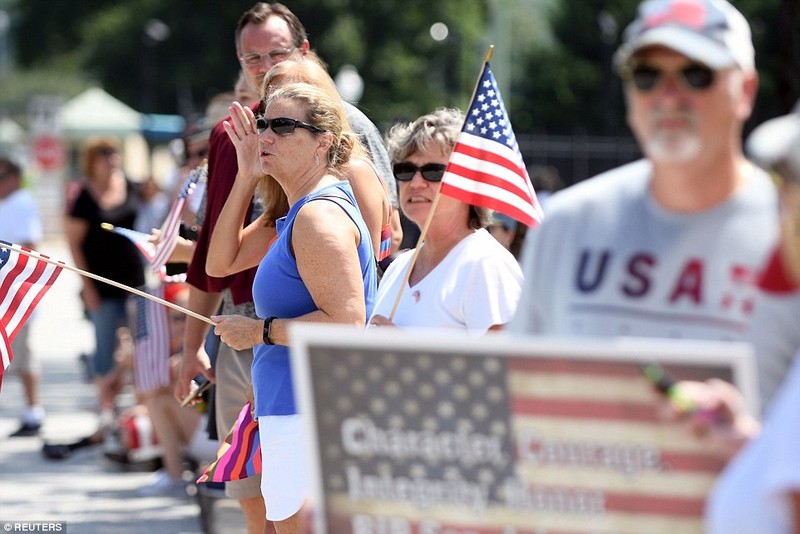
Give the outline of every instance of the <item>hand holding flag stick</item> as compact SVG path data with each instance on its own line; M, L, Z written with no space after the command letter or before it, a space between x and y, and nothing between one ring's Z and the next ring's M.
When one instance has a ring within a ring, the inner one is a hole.
M495 210L531 227L538 225L543 220L543 213L530 180L495 79L489 64L495 46L491 45L485 56L483 68L471 100L459 138L450 156L439 190L435 196L389 318L391 321L396 312L439 201L439 196L443 194L469 204Z
M211 319L203 316L192 311L142 291L101 276L85 271L81 269L58 262L36 252L25 249L21 247L0 241L0 249L7 249L23 255L28 256L49 264L56 265L61 268L69 270L81 275L119 288L144 298L157 302L174 310L192 317L214 326L217 325Z

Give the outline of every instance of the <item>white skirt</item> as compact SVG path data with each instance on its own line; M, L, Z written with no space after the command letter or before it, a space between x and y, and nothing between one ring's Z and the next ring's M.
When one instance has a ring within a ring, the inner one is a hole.
M271 521L283 521L299 511L310 492L310 480L307 449L308 445L305 433L304 422L299 414L282 416L263 416L258 418L262 460L262 471L261 490L266 508L266 518Z

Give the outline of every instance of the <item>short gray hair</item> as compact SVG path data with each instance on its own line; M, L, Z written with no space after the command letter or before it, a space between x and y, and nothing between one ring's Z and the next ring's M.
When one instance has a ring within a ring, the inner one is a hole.
M438 108L433 112L422 116L410 123L400 123L393 126L387 134L387 148L392 165L403 161L416 152L432 151L438 149L445 154L449 154L453 151L464 123L464 115L460 110L452 108ZM485 228L490 224L492 210L470 204L468 225L474 229Z

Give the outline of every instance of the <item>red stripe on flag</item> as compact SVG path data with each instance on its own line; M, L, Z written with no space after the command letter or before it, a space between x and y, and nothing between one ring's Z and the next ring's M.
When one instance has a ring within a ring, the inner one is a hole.
M0 326L2 326L2 338L0 345L0 353L3 370L8 367L13 359L11 343L32 313L34 308L57 278L62 269L60 265L54 265L35 257L30 257L9 248L0 247ZM26 248L18 247L24 252L33 252ZM50 259L45 256L40 257Z
M542 219L542 212L531 183L495 79L487 61L479 79L474 97L467 111L464 126L452 154L439 191L443 194L474 205L495 210L511 217L528 226L536 226Z
M167 262L176 246L183 207L185 203L185 198L179 198L171 210L162 230L161 239L156 247L153 263L153 271L156 272L162 268Z
M605 492L605 499L606 509L609 513L622 512L633 514L644 514L649 515L653 514L670 516L693 517L702 517L704 512L705 500L696 498L664 497L651 495Z
M479 160L498 165L506 168L510 171L516 174L524 179L526 171L519 166L516 162L503 156L498 152L475 146L471 146L463 142L458 142L454 148L454 152ZM447 169L450 170L450 165Z
M606 402L595 400L585 400L553 399L537 396L517 396L511 399L512 411L516 414L534 416L575 418L577 424L582 420L596 420L641 422L654 423L663 423L653 404Z

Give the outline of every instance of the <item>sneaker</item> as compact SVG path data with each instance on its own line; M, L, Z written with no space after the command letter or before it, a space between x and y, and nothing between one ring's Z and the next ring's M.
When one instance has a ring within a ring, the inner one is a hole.
M138 495L143 496L173 496L177 497L186 496L186 483L182 480L175 480L165 470L161 469L154 474L153 482L136 490Z
M24 422L17 430L9 435L9 437L25 437L38 436L41 428L41 423L32 423Z

